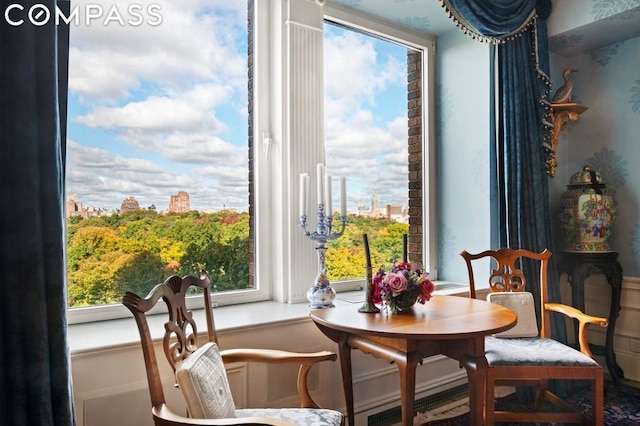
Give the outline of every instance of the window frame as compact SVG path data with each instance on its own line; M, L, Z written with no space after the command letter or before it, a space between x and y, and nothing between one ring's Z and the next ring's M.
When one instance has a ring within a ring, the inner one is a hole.
M438 274L437 261L438 257L437 214L436 203L437 197L436 164L435 99L435 77L436 37L397 26L392 26L381 20L339 4L327 3L324 7L324 20L340 26L410 48L421 54L422 106L421 125L422 155L422 205L420 222L422 230L422 264L429 274L431 280L438 280ZM340 280L331 282L332 287L338 292L363 289L366 285L366 276L358 279Z
M269 109L268 104L268 93L263 96L258 96L258 92L270 78L270 73L268 61L272 47L268 21L270 16L268 2L264 0L248 0L248 8L253 7L253 35L248 35L253 42L253 50L248 53L249 61L253 60L253 76L248 77L253 83L252 89L254 101L253 116L254 124L263 121L263 115L268 120ZM217 306L237 304L268 300L271 294L270 280L258 274L258 267L253 280L255 288L212 293L212 306ZM129 316L129 312L122 304L114 304L67 308L67 324L73 324L123 318ZM257 205L268 202L268 197L259 197L258 194L269 189L269 179L254 179L250 184L247 196L255 195L255 206L249 205L249 210L258 211ZM250 136L249 148L254 159L259 158L261 142L257 135L261 133L261 126L255 125ZM192 309L202 308L202 297L187 297L187 308ZM257 216L250 216L253 229L253 237L256 243L260 240L257 236ZM167 309L160 302L150 313L161 312ZM254 254L256 265L262 251L255 243L256 248ZM69 47L68 42L64 49L68 56Z

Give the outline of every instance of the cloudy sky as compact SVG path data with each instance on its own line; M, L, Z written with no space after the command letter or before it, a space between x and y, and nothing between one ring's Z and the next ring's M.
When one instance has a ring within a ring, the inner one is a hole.
M69 113L67 151L67 195L76 194L84 206L109 209L118 208L125 197L134 196L143 208L154 204L159 211L168 209L169 196L183 190L190 193L191 209L215 211L229 206L245 212L247 208L247 127L245 0L208 0L154 1L162 10L148 9L144 2L106 0L102 16L84 22L88 11L80 6L80 23L71 25L69 77ZM360 199L369 207L372 194L377 194L382 205L393 203L405 205L407 192L406 107L406 50L395 45L329 26L325 36L325 132L328 172L348 177L348 211L356 211ZM132 4L140 5L139 9L128 11ZM334 206L338 206L336 181Z

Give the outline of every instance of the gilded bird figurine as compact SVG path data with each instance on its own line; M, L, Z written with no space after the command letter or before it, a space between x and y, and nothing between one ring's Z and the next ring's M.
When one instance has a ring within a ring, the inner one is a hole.
M556 92L552 99L551 103L567 103L571 102L572 93L573 89L573 81L568 78L568 75L572 73L579 71L570 67L564 70L563 75L564 83Z

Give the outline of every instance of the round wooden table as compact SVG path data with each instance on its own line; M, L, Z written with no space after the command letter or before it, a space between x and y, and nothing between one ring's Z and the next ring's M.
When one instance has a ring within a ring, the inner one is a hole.
M455 296L436 296L424 305L416 304L409 311L398 314L378 313L359 313L356 307L350 306L313 310L309 315L324 334L338 344L349 425L354 426L354 407L351 362L351 350L355 348L363 352L396 363L400 376L402 424L408 426L413 425L415 393L415 375L417 366L425 357L442 354L460 361L467 371L469 384L470 420L472 425L483 425L483 407L487 362L485 356L484 337L513 327L516 323L516 314L507 308L481 300Z

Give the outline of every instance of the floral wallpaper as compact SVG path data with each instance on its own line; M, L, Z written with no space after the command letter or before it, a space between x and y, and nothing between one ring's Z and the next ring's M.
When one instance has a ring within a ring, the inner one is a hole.
M468 277L463 258L458 254L463 250L478 252L490 247L490 225L489 161L490 119L489 78L490 61L488 45L474 41L456 30L438 38L437 61L437 130L438 146L437 151L438 187L438 279L457 282L468 282Z
M440 1L438 0L329 0L328 3L337 3L373 15L400 25L420 31L435 35L440 35L452 30L456 29L455 25L451 22Z
M585 164L601 173L607 188L615 197L618 214L611 243L613 249L619 253L619 258L625 276L640 276L640 170L635 163L640 156L640 70L635 63L630 63L629 58L640 58L640 36L567 57L556 55L551 56L553 87L558 87L562 82L561 74L563 69L570 66L579 70L573 76L576 99L589 108L561 134L557 155L559 166L556 177L552 179L551 198L557 203L572 174L578 172ZM617 11L609 2L595 1L593 12L599 16Z
M592 0L593 3L591 13L595 20L599 20L607 18L612 18L624 20L632 18L634 14L638 12L638 10L634 10L630 13L624 13L631 9L640 6L640 0L619 0L615 1L607 0Z
M618 42L640 36L640 0L553 0L552 7L552 13L548 21L549 25L549 46L550 50L566 57L593 50L604 45L612 45ZM611 52L600 52L607 54Z

